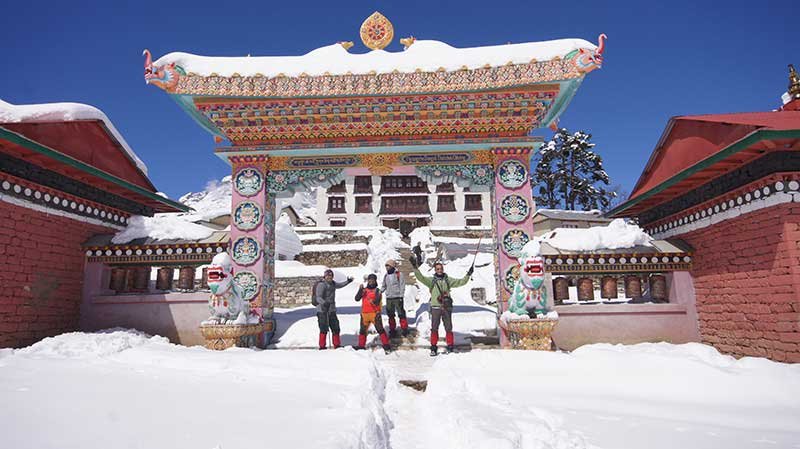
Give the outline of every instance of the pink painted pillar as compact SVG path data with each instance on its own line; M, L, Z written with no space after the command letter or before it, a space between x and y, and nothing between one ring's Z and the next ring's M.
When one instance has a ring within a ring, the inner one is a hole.
M534 147L516 147L512 148L492 148L495 157L494 222L496 241L496 262L498 282L498 316L507 310L507 303L513 288L513 284L519 274L519 266L517 260L520 251L525 244L533 238L533 223L532 218L535 207L530 190L529 175L529 156ZM505 334L501 331L501 345L506 346Z
M268 324L266 335L260 336L259 346L265 347L274 332L274 320L272 320L273 302L274 248L275 239L274 234L275 197L269 193L267 186L268 172L267 157L262 155L253 156L230 156L232 170L232 192L230 238L229 252L234 264L234 278L243 289L245 298L251 301L251 306Z

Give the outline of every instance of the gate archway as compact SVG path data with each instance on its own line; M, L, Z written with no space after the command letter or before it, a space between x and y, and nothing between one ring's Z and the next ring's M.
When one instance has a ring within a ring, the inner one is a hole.
M555 125L587 73L601 66L604 35L597 46L580 39L457 49L441 42L403 38L404 51L384 52L394 33L392 23L376 12L363 23L361 35L365 46L373 50L365 54L349 54L352 42L334 44L297 57L212 58L171 52L154 62L145 50L145 81L163 89L219 143L227 140L229 144L216 148L216 154L231 165L233 180L232 218L230 252L236 267L236 278L246 289L247 297L268 322L272 317L273 303L275 199L312 187L329 187L342 181L346 175L366 168L371 175L414 174L431 184L453 183L477 192L490 192L499 313L503 312L510 292L508 285L518 273L515 254L533 234L531 217L535 208L529 186L529 158L542 141L529 135L533 129Z

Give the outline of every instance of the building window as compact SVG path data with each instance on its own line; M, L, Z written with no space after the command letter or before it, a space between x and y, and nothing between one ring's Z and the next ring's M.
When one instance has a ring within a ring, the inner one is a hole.
M439 195L438 197L437 212L452 212L456 210L455 206L454 195Z
M345 213L345 197L328 197L328 206L327 213Z
M372 176L356 176L354 180L354 193L366 193L373 194L372 187Z
M355 212L358 213L373 213L372 204L372 196L362 196L360 197L356 197L356 201Z
M479 194L473 194L469 195L465 195L465 211L478 211L482 210L482 196Z
M482 221L479 217L477 218L466 218L466 226L481 226Z
M332 186L327 189L327 193L331 194L332 193L346 193L345 181L344 180L340 183Z
M381 182L381 189L380 193L429 193L428 187L426 182L417 176L383 176Z
M346 223L346 220L344 219L331 219L330 222L330 226L333 227L344 227Z
M382 198L381 205L380 215L425 215L430 214L430 210L427 197L423 196L407 196L409 197L398 196L394 197L393 196Z
M442 183L436 187L436 192L454 192L454 188L453 183Z

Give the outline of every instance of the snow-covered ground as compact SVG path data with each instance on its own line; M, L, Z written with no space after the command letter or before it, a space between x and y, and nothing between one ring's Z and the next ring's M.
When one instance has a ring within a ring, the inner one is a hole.
M454 307L453 324L457 345L470 344L472 336L485 336L496 330L496 312L493 307L480 305L472 300L471 289L475 287L485 287L487 299L495 297L494 272L491 253L479 253L476 259L476 268L471 281L465 286L453 290ZM274 314L277 324L274 346L278 348L315 348L318 343L318 326L314 306L305 306L297 308L286 309L276 308ZM337 313L342 331L342 344L355 345L359 326L359 316L361 303L354 300L360 281L373 270L363 266L334 268L336 281L343 281L349 276L354 277L354 282L336 292ZM430 344L429 293L427 289L408 285L404 304L411 328L416 328L419 334L416 345L427 348ZM308 267L296 262L282 262L278 264L280 276L297 275L322 275L324 268L319 266ZM473 255L449 262L446 269L449 275L457 278L465 275L473 260ZM385 255L375 256L371 250L368 265L384 265ZM368 338L377 345L379 341L377 334L373 334ZM442 338L440 342L444 346L444 329L442 325L439 331ZM383 322L386 327L388 320L384 313ZM379 282L385 273L379 273Z
M570 353L482 350L431 358L422 351L397 351L386 356L382 351L245 350L236 348L221 352L172 345L164 339L121 330L98 334L68 333L20 350L0 350L0 448L215 448L288 447L436 449L475 448L800 448L800 364L783 364L755 358L733 359L703 345L640 344L632 346L590 345ZM424 394L399 385L398 380L428 380Z

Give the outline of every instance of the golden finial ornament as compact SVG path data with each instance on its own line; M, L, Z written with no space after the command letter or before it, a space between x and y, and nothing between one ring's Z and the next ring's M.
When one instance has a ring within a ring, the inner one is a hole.
M337 43L342 46L345 50L349 51L350 48L354 46L354 43L351 41L341 41Z
M400 43L404 46L404 50L407 50L416 40L414 36L410 36L410 37L400 39Z
M794 68L793 64L789 64L789 81L788 92L791 98L794 100L800 99L800 77Z
M380 13L376 11L363 22L360 29L360 36L365 46L373 50L381 50L388 46L394 36L393 24L384 16Z

